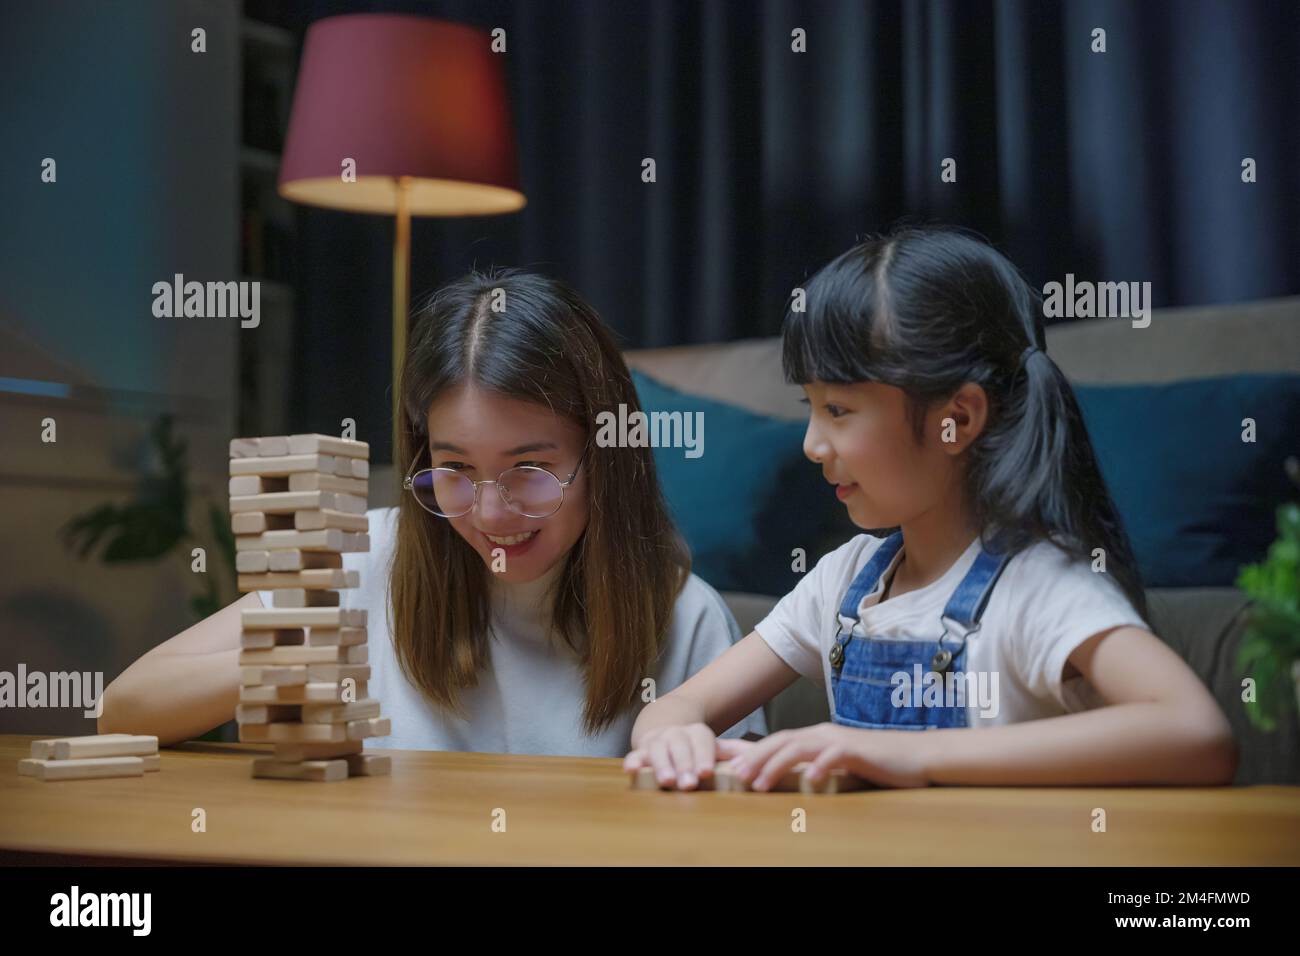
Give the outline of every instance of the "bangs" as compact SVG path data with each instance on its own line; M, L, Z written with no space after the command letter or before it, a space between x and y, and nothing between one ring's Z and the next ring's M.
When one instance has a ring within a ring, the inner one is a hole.
M807 286L804 311L787 310L782 329L782 358L785 378L790 384L805 385L815 381L837 384L879 381L885 362L885 297L860 253L842 255L817 273Z

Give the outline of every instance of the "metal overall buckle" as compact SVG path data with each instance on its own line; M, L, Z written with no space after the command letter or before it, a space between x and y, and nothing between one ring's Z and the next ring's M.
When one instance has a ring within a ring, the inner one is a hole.
M843 666L845 654L844 648L845 642L839 641L843 633L843 625L842 621L838 623L836 635L828 656L833 671L839 673Z
M956 656L960 654L964 648L967 637L979 629L979 621L969 628L961 628L957 638L957 645L955 650L950 650L944 646L944 639L950 635L959 622L945 616L941 616L943 631L938 641L937 649L931 660L931 670L939 674L945 673Z

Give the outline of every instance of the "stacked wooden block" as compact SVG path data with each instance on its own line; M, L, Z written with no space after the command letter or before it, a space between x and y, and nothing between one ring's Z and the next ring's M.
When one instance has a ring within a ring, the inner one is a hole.
M366 510L368 487L368 444L319 434L233 439L230 448L230 505L240 591L274 591L273 607L241 611L241 686L237 717L241 741L274 743L274 757L258 757L253 764L253 777L329 781L390 772L390 758L362 753L365 738L390 734L389 720L380 716L380 702L367 696L369 675L366 610L340 607L340 589L359 586L359 573L343 569L342 553L369 550Z
M18 774L47 781L54 780L139 776L146 772L159 770L158 737L145 735L105 734L32 741L31 758L19 760Z

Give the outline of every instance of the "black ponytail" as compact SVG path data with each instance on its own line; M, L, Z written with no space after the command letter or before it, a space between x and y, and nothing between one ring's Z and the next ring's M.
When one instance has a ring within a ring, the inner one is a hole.
M1100 548L1107 568L1139 615L1147 616L1146 599L1132 549L1103 478L1073 388L1044 348L1041 299L1015 267L986 242L961 230L939 227L909 227L859 244L821 269L806 286L803 311L789 310L783 327L783 363L787 379L797 384L877 382L898 387L907 395L914 431L919 439L928 407L949 398L967 381L981 385L989 401L986 428L967 451L965 481L968 507L981 528L998 534L998 544L1016 553L1037 542L1047 540L1072 557L1091 562Z

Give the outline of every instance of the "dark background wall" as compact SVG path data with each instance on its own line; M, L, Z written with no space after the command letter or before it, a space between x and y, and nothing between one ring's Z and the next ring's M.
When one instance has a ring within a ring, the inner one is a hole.
M413 231L412 299L474 266L523 266L557 274L585 293L629 348L776 335L788 290L862 234L886 228L903 217L969 225L999 244L1038 286L1071 272L1081 279L1150 281L1156 307L1242 301L1300 291L1300 4L1267 0L1080 0L765 2L510 0L345 3L317 1L278 5L295 28L336 12L420 12L505 30L526 209L505 217L416 221ZM387 418L391 221L319 210L299 210L299 344L291 418L333 424L346 414ZM807 30L807 53L791 52L791 29ZM957 183L940 181L943 158L957 159ZM640 181L644 157L656 159L658 182ZM1243 157L1257 162L1258 182L1241 182ZM1106 29L1106 53L1090 50L1095 27ZM336 374L341 355L350 365L346 381Z

